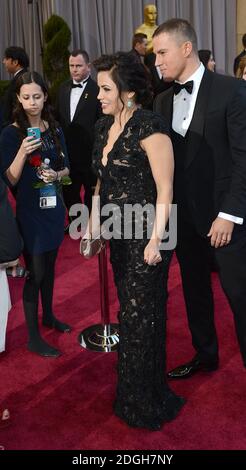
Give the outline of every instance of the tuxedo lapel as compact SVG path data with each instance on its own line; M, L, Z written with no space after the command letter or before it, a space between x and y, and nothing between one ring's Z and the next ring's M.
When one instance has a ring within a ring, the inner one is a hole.
M164 103L162 100L162 102L159 109L157 109L157 112L161 112L159 113L164 116L168 123L171 130L172 125L173 107L173 88L171 88L165 92L164 97Z
M66 88L64 90L64 106L65 118L66 122L70 123L71 122L70 115L70 96L72 84L72 81L69 81L67 84Z
M90 78L89 79L86 85L85 89L84 89L77 106L76 109L73 119L74 121L76 118L78 113L80 113L87 101L87 99L90 99L91 85L92 82Z
M189 133L187 147L187 151L185 163L185 169L189 166L195 157L201 143L201 140L203 136L204 126L206 116L206 112L209 100L210 90L213 79L213 72L209 72L205 70L200 86L198 93L195 107L192 119L189 128Z

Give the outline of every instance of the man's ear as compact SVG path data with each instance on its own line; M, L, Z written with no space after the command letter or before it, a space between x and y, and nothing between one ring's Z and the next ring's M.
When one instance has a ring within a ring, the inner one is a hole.
M187 41L183 43L183 46L184 56L187 57L190 55L193 49L192 44L190 41Z

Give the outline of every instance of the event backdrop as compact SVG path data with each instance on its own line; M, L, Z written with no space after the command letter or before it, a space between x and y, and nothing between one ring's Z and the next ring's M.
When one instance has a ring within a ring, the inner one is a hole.
M30 56L31 68L42 72L42 62L41 57L42 53L43 37L42 27L52 13L62 16L69 26L72 32L71 49L75 47L81 47L87 50L92 60L102 53L109 53L119 50L129 50L131 46L131 40L134 29L143 22L143 11L144 5L149 3L156 4L158 13L157 23L159 24L171 17L181 17L190 20L197 31L199 48L207 48L212 49L216 59L217 71L228 73L232 73L233 60L236 53L236 0L115 0L0 0L0 53L3 58L4 49L10 45L19 45L24 47ZM1 63L0 79L9 78Z

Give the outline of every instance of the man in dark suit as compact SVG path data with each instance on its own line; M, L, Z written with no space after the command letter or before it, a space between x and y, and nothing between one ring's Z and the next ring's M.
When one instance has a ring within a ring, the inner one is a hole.
M134 58L136 62L144 64L144 58L146 53L147 47L147 35L143 33L135 33L132 39L132 48L128 55L130 55Z
M84 202L90 212L92 201L93 187L95 183L95 177L91 169L91 159L94 137L94 125L100 115L100 105L97 99L98 89L97 85L90 75L91 70L90 67L89 57L86 51L78 49L72 52L69 58L69 66L71 79L62 84L59 90L57 102L57 107L58 119L64 132L70 163L70 176L72 180L72 185L64 187L64 198L66 206L69 212L72 205L81 202L80 192L83 184L84 190Z
M150 52L145 56L144 61L144 62L146 66L149 70L151 74L154 97L158 95L160 93L166 90L172 86L174 82L170 82L164 81L164 80L160 73L158 69L156 68L155 63L156 58L154 53Z
M26 72L29 66L29 58L26 52L22 47L14 46L9 46L5 51L4 55L3 62L8 73L13 75L13 78L10 83L3 98L2 109L2 127L5 127L13 121L12 116L16 95L15 92L15 88L17 80L22 74Z
M221 283L234 315L235 326L243 362L246 368L246 226L246 85L244 81L205 70L198 57L196 32L187 21L180 19L171 19L158 27L153 36L154 51L156 55L156 63L167 81L175 80L174 87L159 95L155 102L155 110L163 115L170 124L175 160L174 201L178 208L177 256L180 266L189 325L196 354L192 361L176 368L167 374L172 378L186 378L201 370L215 370L218 366L218 346L214 320L213 296L211 287L209 258L209 244L215 247L215 253Z
M246 35L245 33L242 37L242 41L243 49L237 57L235 58L234 63L233 69L234 73L235 76L238 69L241 58L245 56L246 54Z

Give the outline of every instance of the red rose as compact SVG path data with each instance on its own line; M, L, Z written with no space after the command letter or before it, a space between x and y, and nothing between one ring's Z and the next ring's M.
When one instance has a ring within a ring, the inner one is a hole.
M30 165L34 167L39 167L41 165L42 161L41 156L39 155L33 155L29 160Z

